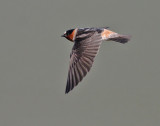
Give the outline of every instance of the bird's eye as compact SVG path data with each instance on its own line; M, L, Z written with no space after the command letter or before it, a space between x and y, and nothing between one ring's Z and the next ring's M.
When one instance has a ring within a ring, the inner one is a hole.
M66 34L69 35L73 32L74 29L70 29L72 30L68 30Z

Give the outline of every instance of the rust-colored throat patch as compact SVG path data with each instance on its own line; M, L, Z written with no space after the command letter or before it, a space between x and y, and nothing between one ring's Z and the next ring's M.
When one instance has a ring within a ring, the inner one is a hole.
M77 30L78 29L75 29L69 32L72 32L66 36L67 39L73 42L74 42Z

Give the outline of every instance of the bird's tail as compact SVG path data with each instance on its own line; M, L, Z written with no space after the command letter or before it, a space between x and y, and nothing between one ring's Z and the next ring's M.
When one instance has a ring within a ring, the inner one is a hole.
M128 42L130 40L131 36L129 35L125 35L117 34L112 37L108 39L114 41L121 43L123 43L123 44Z

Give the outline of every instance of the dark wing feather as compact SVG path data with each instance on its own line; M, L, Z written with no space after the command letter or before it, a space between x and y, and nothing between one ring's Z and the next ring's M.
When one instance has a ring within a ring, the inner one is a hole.
M87 72L89 72L91 68L94 61L94 59L96 55L97 54L102 41L101 35L97 32L92 32L85 35L84 34L76 37L75 43L72 49L72 51L70 57L70 64L68 73L68 77L67 82L66 89L65 93L67 93L71 90L86 76Z

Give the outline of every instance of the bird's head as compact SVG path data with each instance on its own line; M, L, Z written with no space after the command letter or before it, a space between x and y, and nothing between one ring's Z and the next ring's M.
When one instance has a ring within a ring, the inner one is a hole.
M71 41L74 41L75 33L75 29L71 29L66 31L65 31L63 35L61 35L61 37L65 37L67 39Z

